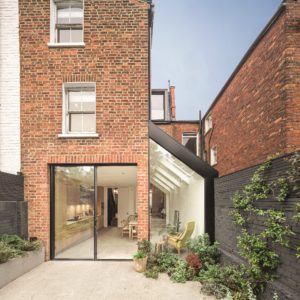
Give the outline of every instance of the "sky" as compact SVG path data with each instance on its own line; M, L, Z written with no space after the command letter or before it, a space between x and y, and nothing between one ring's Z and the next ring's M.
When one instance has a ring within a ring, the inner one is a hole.
M168 88L168 79L175 88L177 120L190 120L199 118L199 110L204 114L253 42L279 7L281 0L154 0L155 7L151 62L152 72L152 88Z

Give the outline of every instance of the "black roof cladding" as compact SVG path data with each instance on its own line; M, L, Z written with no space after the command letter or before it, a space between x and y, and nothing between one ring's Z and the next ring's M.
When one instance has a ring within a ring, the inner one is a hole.
M189 167L198 174L204 178L218 177L218 171L205 162L195 155L188 149L186 147L179 143L167 134L156 125L153 122L149 121L149 137L155 142L161 146Z

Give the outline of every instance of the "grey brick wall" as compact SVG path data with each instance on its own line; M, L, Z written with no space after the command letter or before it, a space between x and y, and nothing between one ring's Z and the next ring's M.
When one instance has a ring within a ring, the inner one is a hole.
M230 212L232 209L232 202L231 198L236 191L241 191L250 180L257 167L257 166L215 179L215 239L221 243L222 258L223 262L231 262L238 263L242 261L238 254L236 243L236 238L239 233L239 228L233 224ZM291 240L290 248L281 247L277 247L277 251L280 255L282 263L278 269L278 273L280 277L277 281L269 285L262 299L272 299L272 291L277 290L280 299L299 299L300 291L300 261L295 257L295 252L296 245L300 246L300 228L299 224L292 227L296 234ZM266 209L273 208L283 209L287 214L289 219L292 215L293 207L295 203L300 201L298 192L289 196L285 203L281 203L271 198L261 202L258 206ZM273 161L272 168L268 171L267 176L269 181L277 177L288 169L288 165L284 158L279 158ZM263 228L262 220L256 218L253 222L252 226L253 230L259 230Z
M28 236L28 207L27 202L24 201L24 180L22 176L14 175L0 172L0 234L18 234L19 236L27 238Z

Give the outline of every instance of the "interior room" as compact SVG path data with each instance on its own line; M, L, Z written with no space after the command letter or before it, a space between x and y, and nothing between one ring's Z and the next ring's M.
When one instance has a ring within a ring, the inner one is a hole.
M137 225L136 202L136 166L83 166L61 167L57 166L55 169L55 197L54 204L55 212L54 216L55 224L55 258L62 259L131 259L133 254L136 250L136 244L138 228Z
M151 242L162 240L171 232L183 232L186 225L190 222L195 222L192 237L204 233L205 227L204 186L205 182L204 178L199 175L169 152L151 139L150 142L150 200L151 216L150 220L151 224L150 229Z
M133 229L137 229L136 184L136 166L105 166L103 167L97 167L97 223L97 255L98 259L131 259L133 254L136 250L137 237L132 234Z

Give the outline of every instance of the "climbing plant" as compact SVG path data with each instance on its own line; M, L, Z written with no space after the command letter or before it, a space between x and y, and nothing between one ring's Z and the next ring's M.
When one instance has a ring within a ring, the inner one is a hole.
M233 205L232 216L235 224L239 225L241 229L241 233L237 238L239 253L247 262L247 271L251 277L252 287L254 291L260 290L267 282L275 277L275 272L280 262L279 255L275 250L274 244L289 247L289 238L295 234L291 222L287 223L287 214L281 209L267 209L259 208L258 203L272 197L280 203L284 203L290 193L298 193L300 189L300 157L299 152L297 152L287 159L289 166L288 171L279 175L277 179L273 180L267 180L267 173L271 169L273 158L269 159L258 168L253 175L249 184L245 186L242 192L236 192L233 197ZM300 202L295 205L295 213L292 219L294 223L300 221ZM252 225L254 219L261 221L264 225L264 229L255 231ZM297 249L297 258L300 258L300 245Z

